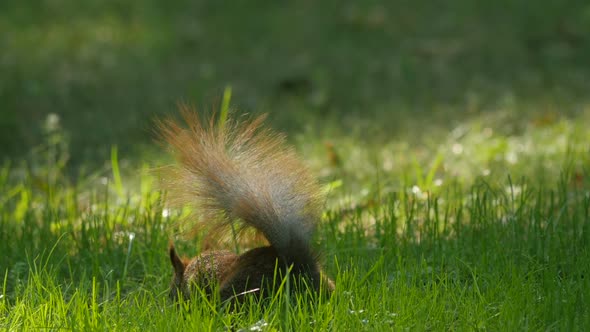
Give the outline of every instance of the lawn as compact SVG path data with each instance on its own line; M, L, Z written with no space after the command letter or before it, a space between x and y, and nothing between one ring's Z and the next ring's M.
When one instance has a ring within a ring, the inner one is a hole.
M76 330L448 330L586 330L590 323L590 99L590 6L583 1L525 3L457 1L450 3L412 2L301 1L292 3L177 1L84 1L59 1L3 1L0 5L0 151L0 327L9 330L67 329ZM220 109L224 92L230 97L234 115L269 113L267 125L285 134L326 190L326 201L314 245L322 254L327 273L336 281L336 290L328 299L278 293L263 306L252 301L235 311L214 300L172 305L166 295L172 272L166 249L171 238L186 255L197 254L200 240L181 236L175 226L184 211L167 210L153 169L172 161L163 145L155 143L154 120L177 115L177 102L192 102L204 111Z

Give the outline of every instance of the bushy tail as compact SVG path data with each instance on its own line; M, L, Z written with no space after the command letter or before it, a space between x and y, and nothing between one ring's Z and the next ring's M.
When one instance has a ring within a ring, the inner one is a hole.
M265 116L250 120L238 121L231 119L219 125L212 119L204 125L196 113L187 107L181 107L187 128L171 120L159 123L159 129L162 137L170 145L179 164L169 167L170 173L164 177L164 185L172 202L178 205L192 204L202 227L225 228L237 219L260 231L281 256L292 262L298 260L311 261L309 242L320 214L320 188L291 148L286 146L283 136L261 127Z

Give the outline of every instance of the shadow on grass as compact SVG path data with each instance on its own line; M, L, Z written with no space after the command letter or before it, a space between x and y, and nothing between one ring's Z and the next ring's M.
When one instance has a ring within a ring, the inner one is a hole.
M1 6L0 27L4 32L0 38L4 50L0 63L0 96L3 112L0 122L0 144L4 156L20 156L43 141L42 124L51 113L57 114L68 137L73 165L88 162L96 164L106 160L112 145L118 145L122 155L135 157L152 144L151 119L174 110L176 101L187 100L202 105L214 104L225 86L232 85L234 92L234 104L243 111L272 112L271 118L283 132L310 126L321 132L328 123L342 133L355 132L360 135L369 129L374 139L417 136L438 127L447 128L458 120L485 112L506 108L526 118L525 113L546 113L571 114L588 102L586 94L590 50L588 5L585 1L538 2L531 6L508 1L490 4L461 1L443 5L417 1L411 4L338 2L276 4L238 3L213 3L202 1L176 1L163 4L153 0L137 3L116 1L46 2L41 5L23 1L5 1Z

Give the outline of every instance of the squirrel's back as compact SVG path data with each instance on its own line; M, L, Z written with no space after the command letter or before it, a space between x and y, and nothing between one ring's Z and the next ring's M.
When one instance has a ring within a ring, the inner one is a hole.
M173 121L162 121L159 126L161 135L172 148L178 164L169 168L163 184L172 202L178 205L192 205L199 221L195 227L204 227L217 234L237 220L261 232L273 248L267 252L275 253L279 261L292 267L294 272L309 274L319 284L319 270L316 257L311 248L311 239L317 222L320 218L321 192L320 187L297 156L292 148L285 145L283 136L261 127L264 117L241 121L231 119L218 124L212 119L207 123L203 123L197 114L185 107L182 113L187 126L182 126ZM241 264L249 265L246 254Z

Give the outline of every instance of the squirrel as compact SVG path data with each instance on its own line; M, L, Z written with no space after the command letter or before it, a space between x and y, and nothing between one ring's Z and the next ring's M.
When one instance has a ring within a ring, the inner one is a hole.
M194 216L198 221L193 229L199 231L205 228L212 232L208 236L218 240L234 231L232 224L237 221L241 222L242 228L251 228L260 233L270 245L252 249L239 255L226 250L207 250L192 259L182 258L178 255L172 242L169 247L169 254L174 273L170 286L169 297L175 302L181 297L186 300L202 295L211 297L216 289L221 300L241 300L247 294L254 294L259 297L272 295L281 283L281 278L290 275L290 289L302 292L310 288L314 293L334 291L334 282L324 274L319 262L319 255L312 250L311 242L316 225L321 215L321 190L317 182L297 156L293 148L285 144L285 137L262 126L266 116L240 121L229 118L216 124L213 117L204 125L197 113L188 106L180 106L186 127L171 119L158 122L158 129L161 137L170 147L177 161L175 165L166 167L162 182L172 205L180 206L189 205L194 208Z

